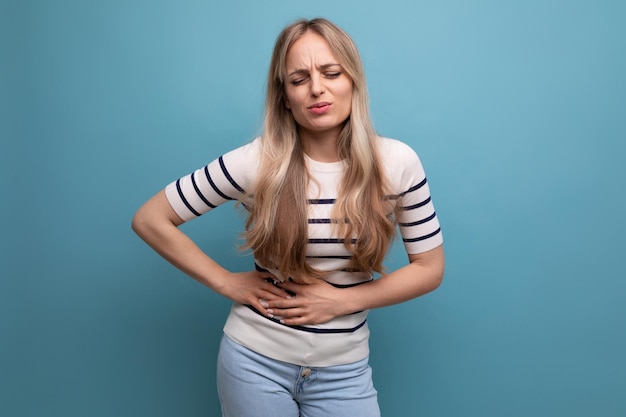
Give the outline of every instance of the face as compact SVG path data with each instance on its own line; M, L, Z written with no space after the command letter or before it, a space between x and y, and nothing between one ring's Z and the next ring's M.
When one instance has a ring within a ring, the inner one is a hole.
M344 72L338 61L334 56L328 43L323 37L313 31L308 31L291 46L286 57L285 105L291 112L296 122L299 126L301 137L323 134L334 134L338 135L351 112L352 90L352 81Z

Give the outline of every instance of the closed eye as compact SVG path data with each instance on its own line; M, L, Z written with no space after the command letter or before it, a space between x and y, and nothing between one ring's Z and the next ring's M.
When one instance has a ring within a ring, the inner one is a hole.
M291 84L295 86L299 85L305 82L308 78L309 77L304 77L300 78L297 78L293 80L291 80Z

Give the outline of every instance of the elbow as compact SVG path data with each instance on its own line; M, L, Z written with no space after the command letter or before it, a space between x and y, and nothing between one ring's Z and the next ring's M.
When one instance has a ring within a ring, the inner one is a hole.
M147 218L141 207L134 215L131 221L131 228L137 235L141 237L145 236L147 232L150 228L150 223Z
M422 287L425 293L433 291L440 287L443 281L445 265L445 259L442 245L436 248L424 253L416 255L410 255L410 260L415 269L415 273L417 277L421 277Z
M154 196L142 205L135 213L131 221L131 229L141 238L145 241L152 240L161 236L171 227L176 227L183 222L172 209L166 199L163 191Z
M131 230L137 234L138 235L142 234L141 233L142 226L142 221L140 217L138 211L133 217L131 221Z
M148 243L160 238L172 228L176 228L178 224L168 217L166 213L164 213L153 205L149 203L139 208L131 220L131 228L140 238Z
M429 292L438 289L442 285L444 276L444 272L445 266L443 256L442 256L437 259L430 265L429 278Z
M440 287L443 282L445 267L445 262L443 256L441 256L441 257L437 263L437 267L434 269L433 274L433 290L434 290Z
M439 270L436 274L435 273L433 278L432 289L433 291L439 288L443 282L444 273L442 268L440 272Z
M439 288L443 282L445 271L445 257L442 245L437 251L437 255L434 265L433 275L434 277L434 286L433 290Z

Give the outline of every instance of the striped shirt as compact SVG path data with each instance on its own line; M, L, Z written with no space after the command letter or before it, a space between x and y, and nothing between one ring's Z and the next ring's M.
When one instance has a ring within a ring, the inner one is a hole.
M306 366L330 366L355 362L369 355L368 341L367 310L336 318L324 324L303 326L288 326L281 324L277 318L267 318L248 306L234 303L224 328L225 333L233 340L263 355L283 361ZM397 219L402 240L408 254L418 254L432 249L442 244L442 235L430 196L425 174L417 154L407 145L394 139L380 138L379 146L384 170L392 193L389 197L398 203ZM306 164L312 178L307 191L309 208L308 223L309 238L306 251L307 260L314 268L329 272L323 279L341 289L362 284L373 279L370 273L348 269L351 256L342 239L333 235L330 216L338 191L338 186L345 169L344 162L322 163L306 157ZM230 200L244 200L246 191L250 189L257 175L260 147L260 141L256 140L223 155L206 166L166 186L166 195L175 212L185 221L191 220ZM266 269L257 262L254 266L261 271ZM269 269L281 279L278 271Z

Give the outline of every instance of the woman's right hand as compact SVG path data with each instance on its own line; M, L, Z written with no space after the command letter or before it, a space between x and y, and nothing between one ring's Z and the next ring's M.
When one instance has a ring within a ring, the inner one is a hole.
M265 315L269 315L264 305L266 301L289 298L289 293L273 284L276 277L269 272L253 271L233 273L222 267L207 255L187 236L177 227L184 222L174 211L167 200L163 189L141 206L133 218L133 230L156 251L167 260L193 278L217 292L236 302L252 306Z
M228 274L222 278L219 286L216 291L234 301L242 304L251 306L266 316L271 316L267 311L267 301L281 299L287 299L291 297L285 290L280 288L272 283L277 279L272 273L253 270L254 271L232 273Z

